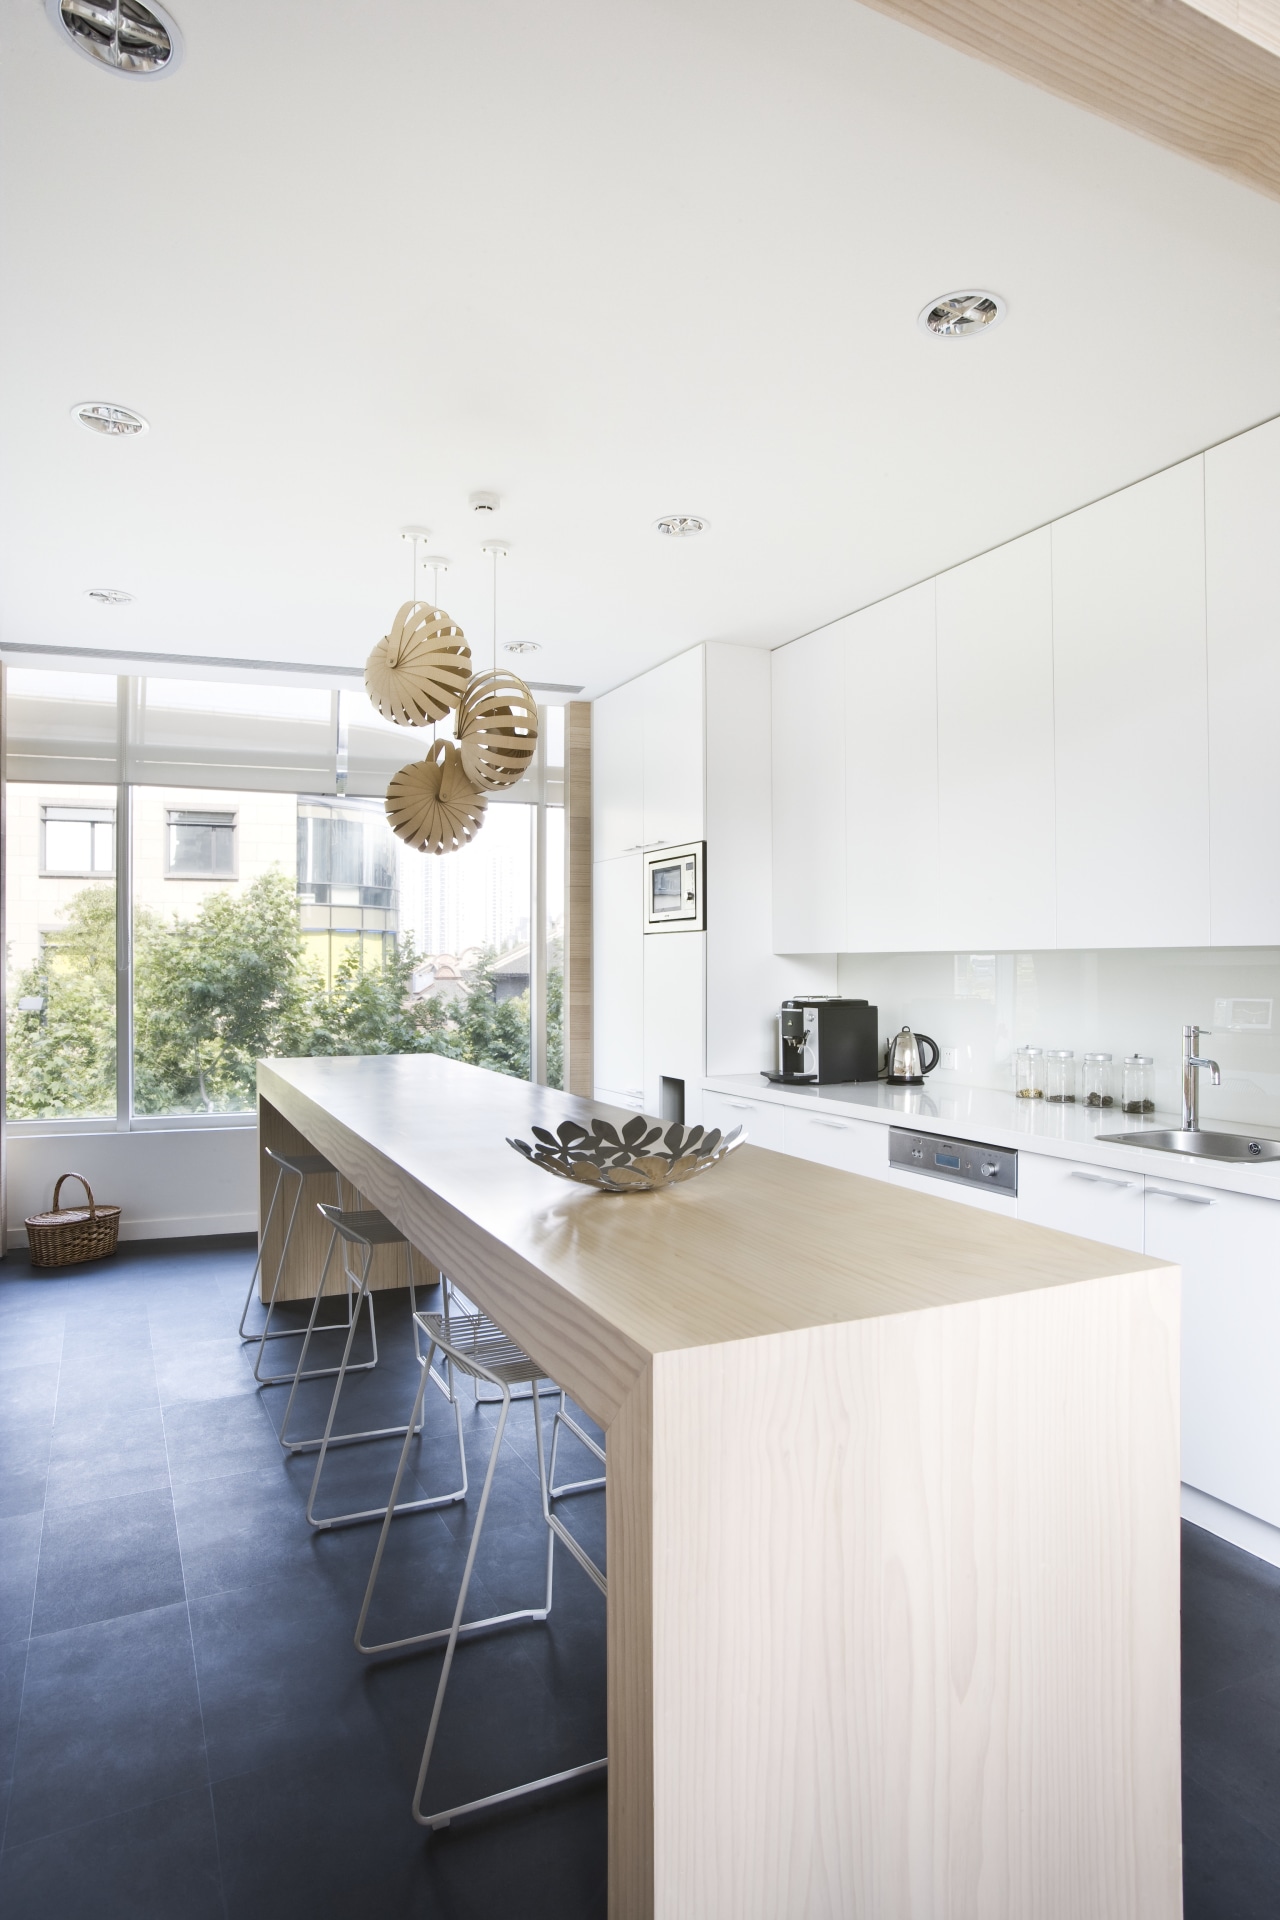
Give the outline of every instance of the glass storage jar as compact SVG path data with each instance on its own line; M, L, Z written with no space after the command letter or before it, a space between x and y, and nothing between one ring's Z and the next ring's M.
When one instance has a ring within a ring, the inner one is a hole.
M1044 1095L1044 1057L1041 1048L1025 1046L1018 1049L1015 1055L1015 1090L1018 1097L1029 1099L1042 1099Z
M1074 1103L1076 1098L1076 1070L1073 1049L1050 1049L1046 1055L1046 1100L1056 1104Z
M1114 1104L1112 1089L1112 1055L1107 1052L1089 1052L1083 1056L1081 1096L1084 1105L1094 1108L1107 1108Z
M1155 1108L1154 1096L1153 1057L1135 1054L1124 1058L1122 1103L1125 1114L1144 1114L1154 1112Z

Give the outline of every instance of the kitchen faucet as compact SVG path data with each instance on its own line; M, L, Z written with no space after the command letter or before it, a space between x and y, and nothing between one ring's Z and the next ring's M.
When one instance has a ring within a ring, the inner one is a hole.
M1213 1085L1218 1086L1221 1082L1220 1069L1216 1060L1200 1057L1197 1052L1201 1034L1211 1031L1194 1025L1184 1025L1183 1030L1182 1071L1182 1100L1181 1131L1186 1132L1199 1131L1199 1088L1198 1073L1201 1068L1211 1070Z

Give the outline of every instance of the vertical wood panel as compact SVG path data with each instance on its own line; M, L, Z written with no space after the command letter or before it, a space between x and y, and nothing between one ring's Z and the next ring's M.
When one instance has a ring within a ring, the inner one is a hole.
M566 822L567 832L564 1005L565 1090L590 1097L594 1090L592 1015L592 899L591 702L573 701L566 707Z
M607 1675L610 1820L609 1827L609 1920L651 1920L653 1909L653 1855L652 1373L647 1366L608 1430L607 1543L609 1589Z

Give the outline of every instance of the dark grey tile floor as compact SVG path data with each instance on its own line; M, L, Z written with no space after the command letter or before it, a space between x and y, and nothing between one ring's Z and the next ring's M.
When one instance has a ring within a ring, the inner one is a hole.
M37 1278L21 1253L0 1265L0 1906L6 1920L293 1920L493 1915L599 1920L605 1913L606 1805L600 1781L555 1791L508 1814L474 1818L428 1840L408 1816L440 1655L363 1659L351 1644L377 1528L312 1533L303 1515L314 1459L285 1459L274 1437L286 1394L258 1391L234 1333L253 1257L248 1241L135 1244L108 1263ZM553 1617L460 1645L428 1791L430 1804L449 1804L602 1755L606 1746L603 1600L565 1552L557 1552ZM546 1568L530 1405L514 1408L477 1562L469 1613L538 1603ZM461 1574L474 1498L464 1506L404 1517L392 1533L369 1633L379 1640L445 1623ZM362 1428L405 1420L417 1385L405 1293L378 1296L379 1368L347 1382L343 1424ZM331 1453L317 1510L327 1513L386 1500L399 1441ZM452 1413L431 1391L402 1500L456 1486L458 1465ZM496 1415L466 1399L464 1421L471 1488L478 1492ZM573 1523L591 1552L604 1558L602 1496L574 1499ZM312 1382L298 1394L297 1432L321 1430L332 1383ZM567 1442L564 1468L586 1473L589 1458ZM294 1343L272 1343L280 1363Z
M403 1916L600 1920L605 1910L605 1794L598 1783L560 1791L516 1811L471 1821L428 1840L407 1816L439 1656L362 1660L350 1638L375 1539L371 1527L314 1535L302 1518L312 1464L283 1458L274 1434L284 1394L257 1392L233 1333L253 1255L244 1241L135 1245L104 1265L36 1278L20 1254L0 1266L0 1908L6 1920L402 1920ZM1183 1561L1185 1910L1188 1920L1280 1920L1280 1572L1187 1525ZM598 1593L562 1552L551 1623L509 1630L460 1648L442 1735L438 1790L450 1802L604 1752L604 1613ZM541 1586L545 1536L538 1510L531 1408L515 1409L472 1599L485 1613L529 1603ZM407 1517L394 1529L370 1634L383 1639L424 1626L431 1598L455 1592L468 1537L466 1508ZM415 1384L405 1295L379 1296L380 1368L350 1382L343 1410L360 1426L404 1419ZM385 1499L396 1445L379 1443L333 1455L320 1510ZM404 1498L456 1484L452 1416L432 1393ZM466 1441L473 1490L487 1456L494 1412L467 1402ZM575 1503L575 1523L591 1551L603 1556L603 1505L593 1494ZM318 1431L330 1389L317 1381L301 1393L297 1419Z

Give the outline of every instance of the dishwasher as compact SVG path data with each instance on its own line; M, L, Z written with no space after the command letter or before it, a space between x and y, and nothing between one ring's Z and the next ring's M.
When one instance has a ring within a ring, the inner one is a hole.
M945 1197L1011 1218L1017 1215L1017 1150L995 1148L981 1143L894 1127L889 1130L889 1182L937 1197Z

